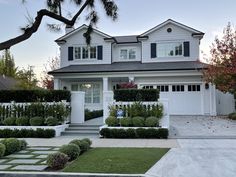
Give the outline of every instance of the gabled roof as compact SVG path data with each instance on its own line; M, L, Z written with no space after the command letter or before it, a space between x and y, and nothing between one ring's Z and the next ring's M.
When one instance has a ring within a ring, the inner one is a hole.
M91 73L112 72L127 72L158 71L164 71L185 70L199 70L203 69L207 67L207 64L202 63L198 61L185 61L181 62L163 62L151 63L131 62L120 62L109 64L102 64L96 65L96 67L93 65L72 65L68 66L49 72L49 74L55 75L53 74L72 73L79 73L77 74L86 73Z
M74 34L83 29L87 29L89 27L85 24L83 24L83 25L75 29L59 38L54 41L57 42L63 41L70 36ZM93 32L94 32L106 38L111 38L111 36L98 30L94 28L93 27Z
M193 33L193 35L204 35L204 33L200 31L185 25L181 23L175 21L171 19L169 19L160 24L141 34L140 36L146 36L154 31L155 31L168 24L173 24L180 27Z

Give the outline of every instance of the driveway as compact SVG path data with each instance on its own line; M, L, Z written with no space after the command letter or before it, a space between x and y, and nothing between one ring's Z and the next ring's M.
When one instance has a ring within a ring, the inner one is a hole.
M231 177L236 176L236 140L234 139L229 140L229 139L207 139L201 140L181 139L177 141L179 142L180 148L173 148L158 162L146 173L146 177Z
M170 138L236 138L236 121L234 120L230 120L223 117L200 116L170 116Z

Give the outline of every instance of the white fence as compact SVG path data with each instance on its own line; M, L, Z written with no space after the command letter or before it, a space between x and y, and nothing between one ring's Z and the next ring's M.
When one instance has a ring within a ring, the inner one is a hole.
M160 124L162 128L168 128L169 130L169 109L168 100L166 99L161 99L157 102L141 102L144 107L151 109L152 109L153 104L154 105L162 105L163 107L163 118L162 116L161 120ZM127 108L134 104L136 102L114 102L110 105L112 105L118 108ZM125 112L125 115L127 115L127 112Z

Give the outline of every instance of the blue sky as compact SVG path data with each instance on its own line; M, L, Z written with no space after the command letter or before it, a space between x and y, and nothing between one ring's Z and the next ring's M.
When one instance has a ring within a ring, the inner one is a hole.
M139 34L170 18L201 31L205 32L205 36L201 43L201 50L207 54L210 46L216 35L220 35L224 27L230 22L235 26L236 16L235 10L236 6L236 0L230 0L225 1L219 0L197 0L199 1L181 0L178 1L174 0L165 1L161 0L116 0L119 10L119 19L115 22L105 16L100 6L99 9L100 19L97 25L98 29L111 35L120 35ZM27 65L35 66L35 71L40 74L44 65L48 59L59 55L59 49L54 40L64 34L64 30L58 33L48 31L46 25L47 22L51 22L51 19L45 18L38 32L31 37L30 39L11 48L11 52L15 58L16 65L22 67L27 67ZM20 0L0 0L0 42L16 36L21 33L20 28L27 24L27 11L33 17L35 17L37 11L41 8L45 8L45 0L27 0L27 4L22 4ZM69 3L63 8L65 14L69 10L76 11ZM86 22L83 14L76 24L77 27Z

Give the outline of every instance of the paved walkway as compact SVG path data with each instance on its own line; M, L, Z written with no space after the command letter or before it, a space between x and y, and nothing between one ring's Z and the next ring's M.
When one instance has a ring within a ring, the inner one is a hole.
M225 118L206 116L170 116L170 137L173 138L224 138L222 139L229 138L235 138L236 140L236 121L227 119Z

